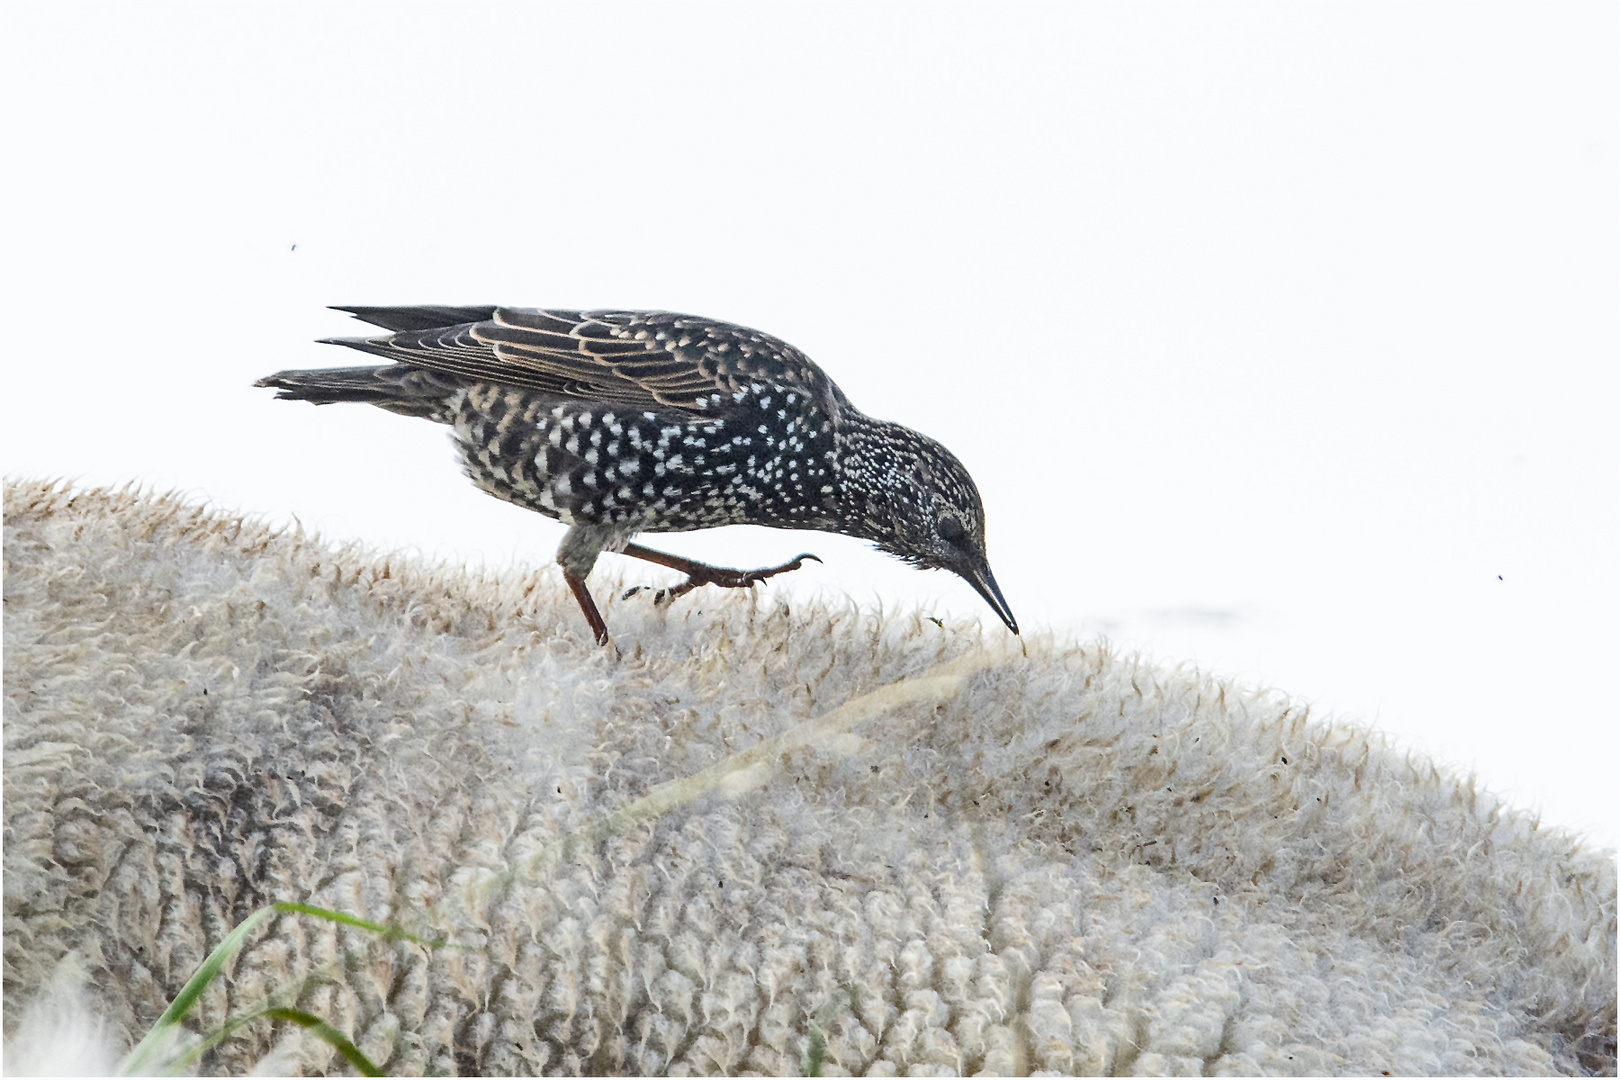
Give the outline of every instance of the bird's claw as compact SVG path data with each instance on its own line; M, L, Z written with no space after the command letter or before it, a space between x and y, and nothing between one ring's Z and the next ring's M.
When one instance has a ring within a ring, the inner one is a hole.
M711 584L727 588L751 588L757 583L779 574L800 569L806 559L822 563L820 558L810 553L802 553L788 562L778 566L746 571L715 567L707 567L691 572L686 581L676 586L657 589L653 598L654 606L667 604L700 586ZM652 586L635 586L625 591L620 599L626 600L643 591L651 590Z
M757 583L780 574L800 569L806 559L821 562L819 558L809 553L802 553L789 561L777 566L746 571L712 568L707 571L699 571L689 576L685 589L705 584L712 584L730 588L750 588Z

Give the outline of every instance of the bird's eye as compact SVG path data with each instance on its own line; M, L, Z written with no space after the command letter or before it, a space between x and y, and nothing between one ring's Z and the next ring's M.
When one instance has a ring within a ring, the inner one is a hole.
M964 537L964 529L960 521L955 515L947 514L940 519L938 525L938 532L941 538L950 543L956 543Z

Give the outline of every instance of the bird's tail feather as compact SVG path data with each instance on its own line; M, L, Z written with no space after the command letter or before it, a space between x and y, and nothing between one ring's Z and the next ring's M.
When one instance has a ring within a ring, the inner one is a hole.
M435 418L456 388L456 383L427 370L397 364L379 366L282 371L258 380L254 386L277 388L277 399L309 401L316 404L344 402L364 402L407 415Z
M492 319L496 310L494 306L462 307L418 305L414 306L335 306L331 309L347 312L363 322L396 332L429 330Z

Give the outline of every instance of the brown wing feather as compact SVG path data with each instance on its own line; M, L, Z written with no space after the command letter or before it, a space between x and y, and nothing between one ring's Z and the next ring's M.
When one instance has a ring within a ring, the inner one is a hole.
M831 412L847 404L833 382L801 352L777 338L746 328L713 320L667 312L546 310L496 307L490 320L400 333L381 339L337 339L340 343L393 360L470 379L524 387L564 397L678 410L697 416L725 410L734 395L755 383L779 385L815 398Z
M697 413L728 404L726 399L756 381L768 381L810 395L837 394L827 376L797 349L771 336L723 322L667 312L593 311L589 312L499 308L491 321L472 326L472 336L492 346L496 356L520 374L540 371L600 390L640 396L651 403Z

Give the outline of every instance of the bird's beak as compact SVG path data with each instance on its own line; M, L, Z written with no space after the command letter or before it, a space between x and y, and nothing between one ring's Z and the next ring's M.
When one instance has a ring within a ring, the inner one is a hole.
M1000 591L988 566L971 568L962 575L986 601L1013 634L1017 635L1019 630L1015 619Z

